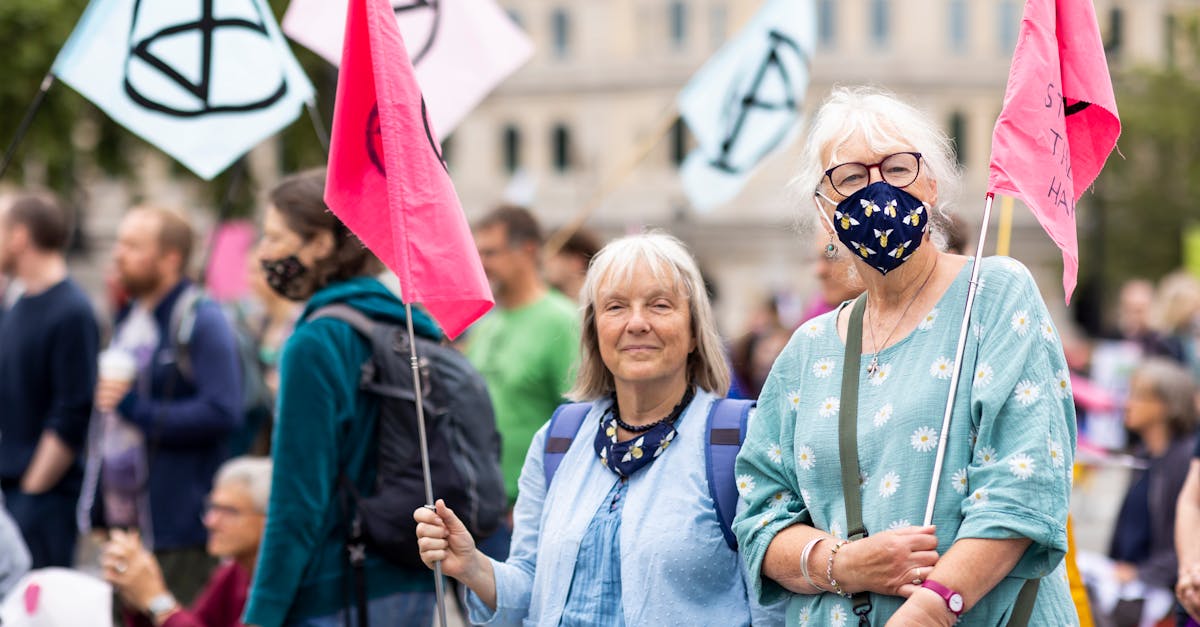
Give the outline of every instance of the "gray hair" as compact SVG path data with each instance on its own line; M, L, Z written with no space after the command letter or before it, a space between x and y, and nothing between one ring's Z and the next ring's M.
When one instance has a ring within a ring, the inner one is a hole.
M1149 384L1167 409L1167 421L1173 438L1185 435L1195 429L1197 420L1197 388L1190 372L1174 361L1159 356L1143 360L1136 369L1133 375Z
M218 469L214 482L214 487L220 487L236 484L248 493L255 508L258 512L266 513L270 494L272 474L272 459L264 457L242 456L228 460Z
M938 201L931 212L931 236L940 250L945 248L944 224L948 221L946 210L957 196L961 174L954 157L953 143L939 126L926 114L887 91L875 87L855 86L851 87L835 87L813 118L803 150L798 171L792 181L793 190L808 204L828 167L823 154L828 150L830 162L838 163L838 149L856 135L861 135L873 151L880 153L899 150L914 150L922 155L921 171L937 185ZM810 226L815 218L809 209L801 213L799 223Z
M730 374L703 279L694 259L682 242L664 233L650 232L617 239L604 246L592 260L580 293L582 316L580 348L580 364L575 384L567 396L576 401L594 400L615 391L614 377L601 359L595 320L595 304L602 285L631 282L635 271L648 269L661 284L673 286L677 293L687 296L691 320L691 329L696 348L688 358L687 375L690 383L719 396L726 395L730 384Z

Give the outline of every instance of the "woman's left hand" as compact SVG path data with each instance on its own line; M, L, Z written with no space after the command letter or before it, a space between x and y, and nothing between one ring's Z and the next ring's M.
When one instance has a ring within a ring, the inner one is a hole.
M167 592L159 564L152 554L145 549L136 533L128 533L118 530L112 530L110 541L105 545L101 558L104 578L114 586L121 599L138 611L145 612L151 600L157 596Z
M924 588L917 588L885 624L889 627L948 627L956 623L956 618L948 609L944 600L934 592Z

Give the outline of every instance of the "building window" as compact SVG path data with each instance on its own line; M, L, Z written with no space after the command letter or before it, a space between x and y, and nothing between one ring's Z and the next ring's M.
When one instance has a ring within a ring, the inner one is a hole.
M551 18L551 25L554 54L556 58L564 58L568 56L570 43L570 22L569 17L565 9L559 8L553 11Z
M1105 52L1109 54L1118 54L1122 45L1123 33L1123 11L1118 7L1114 7L1110 9L1109 18L1109 26L1108 35L1104 44Z
M712 6L711 11L711 22L710 26L711 46L714 49L718 48L724 44L727 36L727 25L728 19L727 9L724 3L719 3Z
M670 134L670 156L672 165L678 168L682 165L689 153L689 134L687 126L682 118L678 118L671 127Z
M951 51L958 54L966 53L967 45L967 35L968 25L967 4L966 0L950 0L948 8L949 43Z
M570 130L564 125L560 124L555 126L552 132L552 144L553 164L556 171L562 173L569 171L573 167L572 158L572 151Z
M819 0L817 7L818 33L818 47L826 49L831 49L835 47L837 38L837 7L836 0Z
M967 133L966 124L966 116L961 112L956 111L950 116L949 123L949 130L948 134L954 143L956 157L960 166L965 164L967 159L966 150L967 150L966 137Z
M514 125L507 125L503 132L503 161L505 171L509 174L515 173L521 166L521 137L520 130Z
M1021 19L1020 10L1015 0L1000 0L997 9L998 44L1000 53L1007 56L1011 54L1015 47Z
M669 4L669 22L670 38L674 49L679 50L683 49L686 45L687 35L687 6L681 1L676 0Z
M890 8L888 0L871 0L870 15L872 39L873 44L878 48L886 47L890 36Z

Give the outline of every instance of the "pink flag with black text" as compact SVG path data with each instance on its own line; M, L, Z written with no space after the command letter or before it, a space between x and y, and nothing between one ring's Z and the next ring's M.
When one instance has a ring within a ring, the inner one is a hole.
M325 198L332 211L398 276L404 301L422 304L453 339L495 304L467 222L443 160L389 0L351 0L349 7L337 90Z
M1062 252L1064 261L1063 284L1068 304L1077 281L1078 257L1075 205L1100 172L1120 133L1120 121L1092 0L1027 0L1009 75L1004 104L994 129L988 191L1020 198L1027 205Z

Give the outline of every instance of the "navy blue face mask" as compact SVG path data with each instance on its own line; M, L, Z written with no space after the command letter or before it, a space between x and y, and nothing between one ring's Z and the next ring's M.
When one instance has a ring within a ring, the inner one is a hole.
M929 214L927 205L906 191L879 180L863 188L836 205L832 227L840 241L869 265L885 275L909 259L922 243L928 228ZM817 195L831 203L829 199L818 191Z

